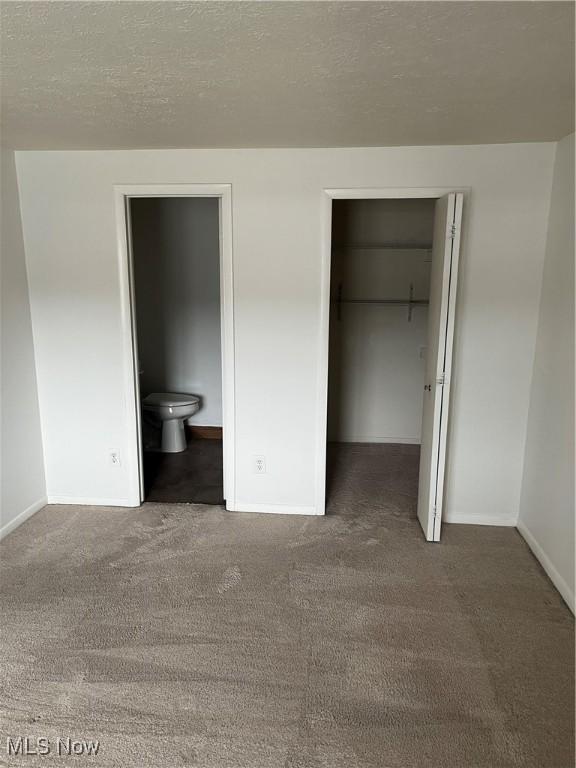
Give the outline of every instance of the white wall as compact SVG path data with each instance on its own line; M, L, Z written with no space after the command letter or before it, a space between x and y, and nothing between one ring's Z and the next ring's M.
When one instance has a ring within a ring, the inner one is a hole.
M219 200L214 198L134 198L131 205L139 360L142 371L140 379L142 397L152 392L190 393L201 397L201 409L189 420L190 424L222 426L222 378L221 367L219 245Z
M113 184L141 183L232 183L235 309L234 310L236 386L236 505L283 505L288 509L309 509L315 502L316 407L318 399L319 306L323 187L468 187L458 305L451 428L446 501L448 518L515 524L518 512L529 393L554 150L553 143L455 147L281 150L190 150L66 152L22 152L17 155L29 271L49 496L125 501L129 486L127 465L112 467L106 459L111 446L125 453L129 439L124 393L119 281ZM254 454L267 456L267 475L254 475L252 470Z
M408 321L408 306L342 303L338 306L333 300L331 307L330 330L330 363L328 436L330 440L349 442L420 442L427 335L427 306L415 306ZM337 300L339 283L342 287L342 299L407 299L413 284L415 299L428 300L431 259L432 242L435 200L384 200L336 200L333 204L332 271L331 294ZM378 248L382 243L406 247L391 250ZM426 248L411 250L407 246L422 246Z
M532 380L520 510L518 527L570 606L574 611L574 545L575 541L574 508L574 290L574 133L557 144L538 326L538 331Z
M2 148L0 161L1 171L1 410L0 535L5 535L46 503L46 493L42 444L26 268L23 244L14 153Z

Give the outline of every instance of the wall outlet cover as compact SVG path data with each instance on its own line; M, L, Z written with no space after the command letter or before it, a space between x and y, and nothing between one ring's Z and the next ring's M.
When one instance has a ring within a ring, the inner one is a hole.
M254 474L266 474L266 461L264 455L254 455L253 460Z

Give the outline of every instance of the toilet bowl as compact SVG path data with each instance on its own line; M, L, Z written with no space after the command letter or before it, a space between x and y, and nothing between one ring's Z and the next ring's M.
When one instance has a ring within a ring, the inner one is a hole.
M161 423L162 432L161 441L161 452L172 453L181 452L186 449L186 440L184 428L184 421L198 411L200 406L199 398L193 395L187 394L161 393L150 393L142 401L143 410L155 416Z

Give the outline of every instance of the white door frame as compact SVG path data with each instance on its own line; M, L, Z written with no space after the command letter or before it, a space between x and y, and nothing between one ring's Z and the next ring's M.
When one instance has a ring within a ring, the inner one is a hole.
M221 347L222 365L223 474L226 507L234 510L235 496L235 380L232 224L232 189L230 184L133 184L114 186L120 283L124 374L124 395L126 407L126 447L125 459L129 480L129 506L139 506L142 500L140 487L142 469L141 462L140 406L137 396L138 389L136 363L136 349L133 260L128 223L127 208L130 198L143 197L165 198L172 197L211 197L219 199Z
M317 514L324 514L326 502L326 469L328 401L330 292L332 249L332 201L339 199L399 199L422 198L439 198L451 192L462 192L466 194L469 190L465 188L445 187L424 187L420 188L406 187L372 187L370 188L325 188L322 194L321 243L320 318L318 356L316 450L315 470L316 474L316 504Z

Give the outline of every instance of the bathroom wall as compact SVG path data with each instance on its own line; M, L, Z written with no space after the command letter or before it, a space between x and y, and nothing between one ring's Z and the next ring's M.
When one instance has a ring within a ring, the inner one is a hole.
M1 185L1 298L1 386L0 499L0 536L5 535L46 503L46 490L43 451L27 278L14 154L11 150L3 148L0 155Z
M539 315L537 340L532 381L521 500L518 527L567 602L574 612L574 567L575 505L574 471L575 463L574 436L574 272L575 251L574 230L574 133L561 141L557 146Z
M48 495L58 500L126 504L135 470L129 461L113 466L109 460L109 449L118 449L124 458L135 437L128 427L123 361L125 351L122 333L115 184L230 183L232 188L234 283L236 508L315 512L319 383L318 373L324 188L395 187L440 187L466 190L453 378L446 493L446 520L514 525L518 514L528 408L555 144L533 144L332 149L186 150L19 152L17 156L45 447ZM266 456L266 475L254 474L254 455Z
M334 301L331 306L329 407L328 440L352 442L420 442L427 335L427 306L414 307L409 322L407 306L342 303L339 307ZM430 250L433 232L434 200L334 200L333 205L333 244L331 294L336 299L340 282L343 298L408 298L410 283L414 285L414 298L428 299L431 258ZM404 246L395 250L373 248L383 244ZM346 248L353 244L367 248Z
M201 396L201 408L188 422L192 424L222 426L221 344L220 335L219 205L216 198L134 198L131 203L139 361L141 371L140 383L142 396L154 392L190 393Z

